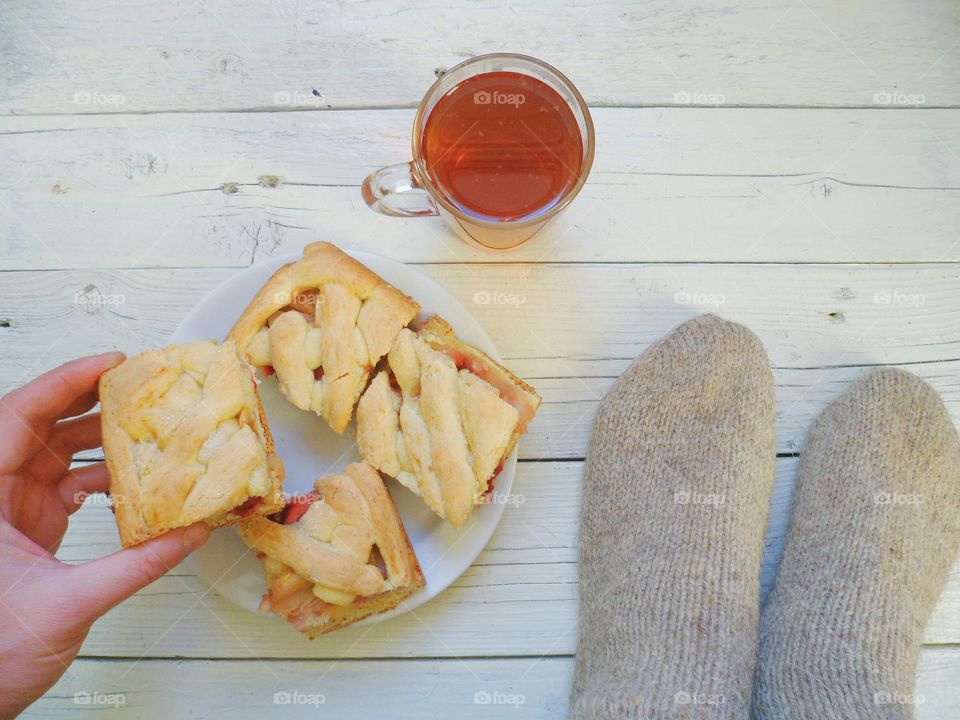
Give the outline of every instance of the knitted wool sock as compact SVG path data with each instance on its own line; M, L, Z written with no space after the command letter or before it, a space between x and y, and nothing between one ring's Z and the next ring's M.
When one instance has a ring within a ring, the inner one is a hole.
M884 369L859 380L816 420L803 451L789 533L781 566L762 612L760 651L753 710L760 720L817 718L827 720L897 719L912 717L914 677L923 627L944 584L960 543L960 442L940 399L928 385L909 373Z
M764 350L755 336L743 327L707 314L686 323L643 353L614 385L601 403L594 427L584 483L580 537L580 634L571 703L571 718L610 720L684 718L747 718L756 656L760 559L775 462L772 378Z

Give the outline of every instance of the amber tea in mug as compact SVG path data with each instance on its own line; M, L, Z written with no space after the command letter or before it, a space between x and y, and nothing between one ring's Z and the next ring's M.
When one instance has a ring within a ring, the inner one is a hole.
M441 77L423 100L414 123L413 162L374 172L364 183L364 197L373 208L390 215L415 216L440 214L461 237L489 248L510 248L531 237L573 199L587 178L593 157L593 127L585 103L569 81L548 65L524 56L501 54L472 58Z
M582 139L573 113L557 92L538 79L515 72L490 72L471 77L442 96L431 112L424 127L422 149L425 167L435 187L460 210L479 218L502 222L529 218L552 208L576 185L583 161Z

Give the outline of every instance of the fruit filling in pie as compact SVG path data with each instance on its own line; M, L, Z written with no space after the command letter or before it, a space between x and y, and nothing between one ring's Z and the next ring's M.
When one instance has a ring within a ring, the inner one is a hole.
M433 315L417 333L403 328L387 356L386 367L377 373L362 396L357 409L357 439L361 456L374 467L393 477L421 497L432 510L458 528L464 524L475 506L486 501L505 459L533 417L541 401L535 390L476 348L462 342L442 318Z
M213 528L251 515L273 513L283 506L283 465L273 451L273 443L258 396L254 369L241 357L232 341L221 345L207 340L141 353L101 376L99 388L102 411L103 450L111 477L111 492L123 546L130 546L174 528L205 520Z
M317 480L312 493L292 499L282 510L266 518L259 515L237 525L242 537L261 559L266 573L268 588L259 609L274 613L287 620L298 630L312 637L343 627L371 615L387 611L424 585L424 578L392 500L379 473L364 462L347 466L342 474L329 474Z
M290 402L300 409L312 411L323 417L337 433L342 433L350 421L354 407L369 379L374 366L388 352L400 330L411 322L419 310L419 306L363 265L329 243L317 242L304 247L304 258L279 269L261 289L236 323L228 336L266 376L275 374L281 391Z

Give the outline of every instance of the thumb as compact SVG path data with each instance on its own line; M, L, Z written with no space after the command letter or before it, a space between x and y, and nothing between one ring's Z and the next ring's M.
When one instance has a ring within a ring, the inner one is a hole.
M92 622L122 601L168 572L208 539L210 531L205 523L199 522L187 527L174 529L163 535L129 548L123 549L103 558L72 567L67 585L73 606L72 610L78 613L85 622Z

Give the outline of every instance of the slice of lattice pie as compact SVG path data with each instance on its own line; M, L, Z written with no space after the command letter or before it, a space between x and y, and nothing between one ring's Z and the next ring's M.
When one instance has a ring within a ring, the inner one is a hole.
M364 462L347 466L342 474L331 474L317 479L313 493L290 500L284 510L267 518L256 516L237 525L241 536L263 561L268 589L260 604L261 611L270 611L290 622L296 629L312 637L343 627L369 616L387 611L425 584L422 572L392 500L379 473Z
M379 371L359 401L357 412L357 440L361 456L374 467L393 477L421 497L432 510L458 528L464 524L475 506L484 502L493 490L493 483L506 458L533 417L541 401L535 390L476 348L461 341L445 321L433 315L418 333L403 329L387 357L386 369Z
M141 353L102 375L99 384L102 418L103 449L111 478L110 490L123 546L130 546L175 528L202 521L215 528L252 514L271 514L283 506L283 465L273 451L273 442L261 407L253 368L243 359L232 342L219 345L210 341L202 341Z
M292 404L303 410L311 410L324 418L336 432L342 433L349 423L354 407L376 364L389 350L401 328L409 324L419 311L418 305L366 267L329 243L318 242L305 246L303 258L279 269L256 295L228 335L256 366L268 374L275 374L282 392Z

